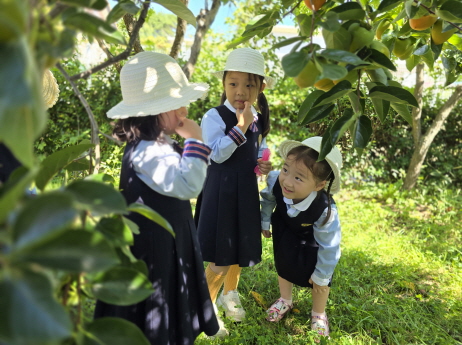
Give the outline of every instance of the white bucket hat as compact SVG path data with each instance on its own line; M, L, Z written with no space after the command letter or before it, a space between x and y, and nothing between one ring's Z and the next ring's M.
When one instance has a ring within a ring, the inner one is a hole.
M340 170L342 167L342 156L339 149L335 145L330 152L325 158L328 163L332 169L335 177L330 190L331 194L335 194L339 192L340 188L341 179L340 174ZM319 153L321 148L322 137L317 136L306 139L302 142L295 141L291 140L287 140L281 143L279 147L279 153L283 159L287 159L287 155L290 151L292 149L299 146L306 146L311 148L315 150ZM328 185L324 188L327 189Z
M164 54L153 52L142 52L133 56L122 68L120 74L120 81L123 100L107 112L108 118L119 119L141 116L156 115L186 106L207 94L210 85L203 83L189 83L181 68L173 58Z
M59 87L57 82L52 72L47 69L44 73L42 81L42 93L43 99L46 109L53 107L57 101L59 96Z
M213 72L211 74L221 79L222 79L225 71L233 71L256 74L264 77L266 82L266 87L270 89L273 88L276 81L275 79L269 76L265 75L265 64L263 56L257 51L253 49L249 48L239 48L232 51L229 55L226 62L224 70Z

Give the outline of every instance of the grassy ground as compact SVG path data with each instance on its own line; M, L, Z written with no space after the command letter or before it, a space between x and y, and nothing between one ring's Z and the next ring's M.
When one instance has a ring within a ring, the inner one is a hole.
M322 339L321 343L339 344L462 344L462 245L460 224L462 219L460 194L443 191L437 195L423 192L413 196L399 192L399 186L388 185L344 190L337 199L342 225L342 256L336 270L327 310L331 327L331 340ZM295 310L278 324L271 324L265 320L265 311L252 296L251 291L256 292L263 296L267 306L280 296L277 287L277 275L273 265L271 240L263 239L263 262L254 267L243 270L239 289L242 303L247 312L247 319L238 324L225 320L230 336L224 339L211 340L202 335L196 340L197 345L212 344L313 344L314 336L310 330L311 294L309 289L296 287L294 291Z

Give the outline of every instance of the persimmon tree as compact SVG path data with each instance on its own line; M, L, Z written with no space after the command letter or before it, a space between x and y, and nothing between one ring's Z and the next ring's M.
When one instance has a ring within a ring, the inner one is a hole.
M409 0L365 0L348 2L327 0L284 0L278 5L261 7L260 13L228 47L235 47L255 37L264 37L288 14L295 14L298 35L276 44L274 48L292 45L291 51L281 59L285 76L292 78L300 88L307 88L307 95L299 110L299 123L304 125L324 119L329 120L330 125L323 135L321 159L344 135L351 139L352 147L361 153L366 147L372 134L372 122L378 120L382 122L389 116L401 116L413 127L414 155L409 166L404 188L410 189L414 186L430 143L460 98L460 87L456 87L428 133L422 133L419 120L422 103L421 89L415 88L414 93L402 86L393 74L397 69L397 61L404 61L408 71L416 70L417 85L422 78L425 68L432 70L435 63L442 63L445 73L444 87L451 85L459 78L461 69L460 60L462 45L461 24L462 20L462 2L455 0L425 1ZM320 33L324 39L325 46L316 45L313 38ZM375 113L366 115L364 102L371 102ZM347 99L349 107L344 108L341 99Z

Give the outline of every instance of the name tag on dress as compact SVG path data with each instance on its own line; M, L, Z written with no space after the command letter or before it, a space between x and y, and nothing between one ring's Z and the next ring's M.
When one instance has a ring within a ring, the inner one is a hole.
M302 223L301 226L303 227L307 227L312 225L313 224Z

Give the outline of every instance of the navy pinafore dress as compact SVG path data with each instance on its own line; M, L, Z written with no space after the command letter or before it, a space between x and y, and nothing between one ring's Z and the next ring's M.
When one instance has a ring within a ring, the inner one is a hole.
M120 189L128 204L135 202L142 203L156 211L171 224L176 235L175 238L163 228L152 221L136 213L130 213L127 217L138 225L140 233L134 236L134 243L131 250L136 258L144 261L147 265L150 280L155 292L143 301L131 306L117 306L98 301L95 310L95 318L110 316L123 318L136 324L144 333L152 345L192 345L197 336L203 331L208 335L214 335L219 330L206 282L201 255L189 200L182 200L157 193L140 180L133 169L130 158L136 144L130 143L125 147L120 182Z
M198 199L195 216L201 250L204 261L213 262L218 266L228 266L236 264L242 267L253 266L261 261L261 230L259 196L257 179L254 169L257 164L259 146L262 133L262 122L261 117L258 113L257 130L254 132L249 128L245 134L247 141L236 149L232 155L223 163L217 163L212 161L207 170L207 175L203 190ZM225 135L237 124L236 115L225 106L215 107L226 125Z
M273 193L276 198L277 207L271 216L274 259L277 272L279 276L290 282L303 287L312 287L309 280L316 267L318 249L319 247L314 237L313 230L313 225L321 216L328 205L327 193L323 190L315 199L307 210L299 213L296 217L292 218L287 215L287 207L284 201L281 187L278 179L273 188ZM330 203L334 203L332 197Z

